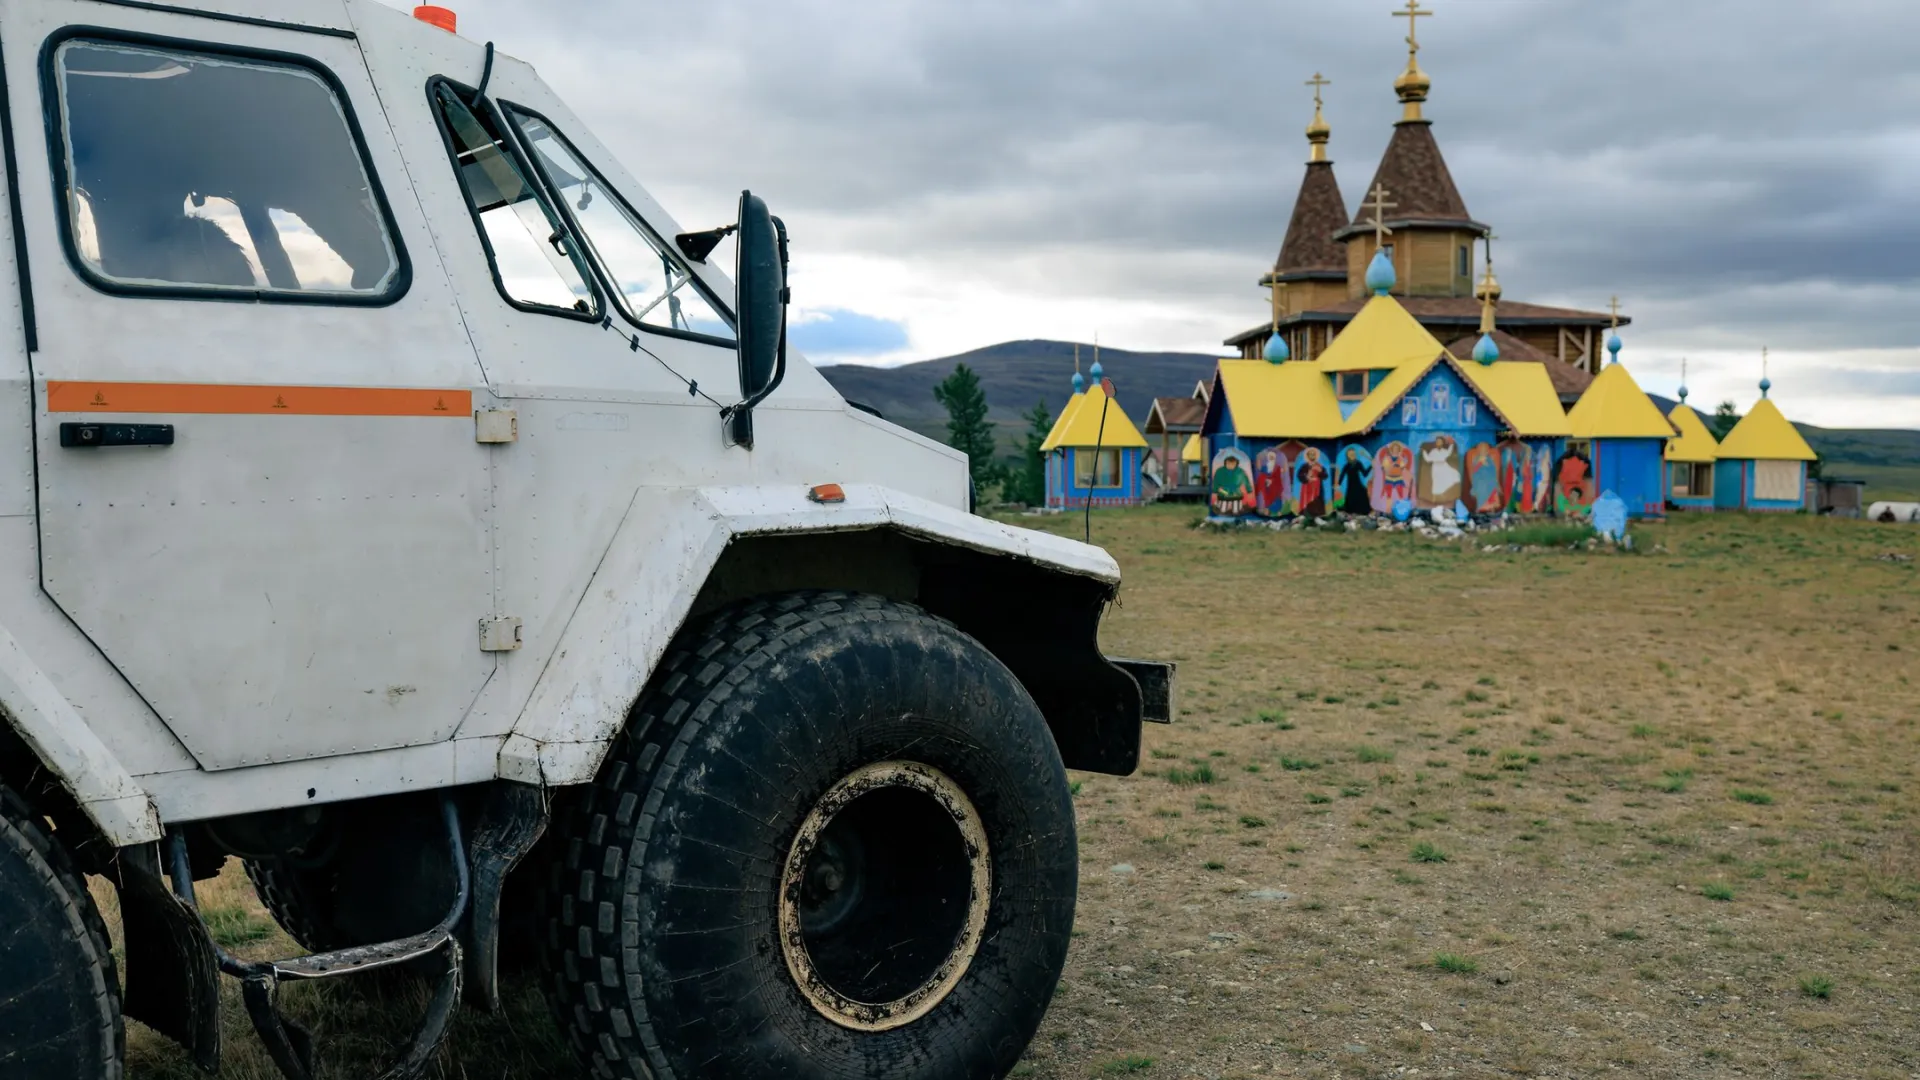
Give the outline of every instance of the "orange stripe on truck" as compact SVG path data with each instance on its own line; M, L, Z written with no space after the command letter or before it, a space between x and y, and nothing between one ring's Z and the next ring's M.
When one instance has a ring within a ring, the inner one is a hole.
M473 396L470 390L150 383L47 382L48 412L54 413L267 414L354 416L432 416L471 417Z

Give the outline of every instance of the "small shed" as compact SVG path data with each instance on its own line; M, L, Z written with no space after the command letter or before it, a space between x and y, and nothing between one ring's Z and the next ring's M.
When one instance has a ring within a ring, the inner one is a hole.
M1816 512L1844 518L1862 518L1866 506L1864 495L1866 480L1858 479L1821 477L1814 479Z
M1121 406L1106 395L1096 362L1093 382L1070 398L1041 448L1046 462L1046 504L1050 507L1093 505L1103 507L1140 505L1144 498L1143 465L1148 443Z
M1668 419L1679 435L1667 442L1665 455L1669 472L1667 499L1670 506L1680 510L1709 511L1714 509L1713 485L1715 465L1719 455L1718 441L1697 412L1685 403L1686 392L1684 386L1681 390L1681 401L1668 415Z
M1789 512L1805 509L1807 465L1818 458L1807 442L1766 395L1771 383L1765 379L1761 380L1762 398L1721 442L1715 472L1714 504L1719 509Z
M1567 417L1573 434L1568 443L1568 455L1589 454L1596 491L1612 491L1625 502L1630 516L1637 518L1664 518L1667 500L1666 446L1677 432L1617 360L1618 337L1608 343L1616 358L1589 385Z

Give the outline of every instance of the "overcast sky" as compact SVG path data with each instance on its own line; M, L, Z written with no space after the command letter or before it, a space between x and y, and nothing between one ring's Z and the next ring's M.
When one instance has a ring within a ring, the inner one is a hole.
M1404 65L1406 21L1389 19L1390 0L715 0L534 4L521 0L457 0L462 33L530 61L685 226L728 221L741 187L766 196L794 234L795 298L809 324L796 336L814 359L888 363L934 357L1014 338L1100 339L1117 347L1222 352L1221 339L1264 320L1268 300L1255 283L1277 253L1306 157L1312 74L1325 72L1332 155L1350 207L1358 202L1399 113L1390 83ZM1833 426L1920 426L1920 5L1907 0L1608 0L1430 0L1436 16L1420 20L1421 64L1435 82L1427 112L1471 213L1497 230L1496 259L1507 298L1601 310L1615 292L1633 321L1623 358L1647 390L1672 393L1685 355L1695 404L1755 399L1762 345L1772 347L1774 397L1793 418Z

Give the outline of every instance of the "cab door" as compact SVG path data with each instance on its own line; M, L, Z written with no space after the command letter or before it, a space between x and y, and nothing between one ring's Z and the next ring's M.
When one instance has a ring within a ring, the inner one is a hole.
M478 630L493 609L488 449L475 441L474 389L485 384L358 45L338 4L279 5L300 21L249 19L61 0L0 0L0 19L37 347L31 355L44 587L207 769L227 769L447 740L495 668Z

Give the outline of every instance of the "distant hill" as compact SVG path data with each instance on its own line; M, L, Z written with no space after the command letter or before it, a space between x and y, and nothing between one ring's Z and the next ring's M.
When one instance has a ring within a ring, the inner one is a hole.
M932 388L963 361L979 375L1005 453L1014 453L1027 427L1021 415L1043 400L1054 417L1070 394L1075 343L1028 339L997 344L958 355L887 368L847 364L823 366L820 373L847 398L872 406L893 421L930 436L944 439L946 414L933 397ZM1868 480L1868 498L1920 498L1920 430L1832 429L1796 424L1821 458L1824 475ZM1148 352L1103 348L1100 357L1105 373L1115 383L1116 399L1137 424L1143 425L1153 397L1190 395L1196 382L1210 378L1217 358L1215 354ZM1092 345L1079 345L1082 371L1093 363ZM1648 395L1664 415L1676 401L1659 395ZM1699 410L1710 418L1711 406Z
M1029 339L999 344L958 355L887 368L848 364L821 366L821 374L847 398L872 406L892 421L935 437L944 436L945 412L933 397L933 388L962 361L977 373L990 406L990 419L1000 427L1003 447L1010 452L1027 425L1021 416L1042 400L1055 417L1071 393L1075 343ZM1115 385L1116 401L1138 425L1143 425L1153 397L1188 396L1198 381L1210 378L1217 358L1214 354L1137 352L1102 347L1099 357L1105 374ZM1090 344L1079 345L1082 372L1091 367L1094 351Z

